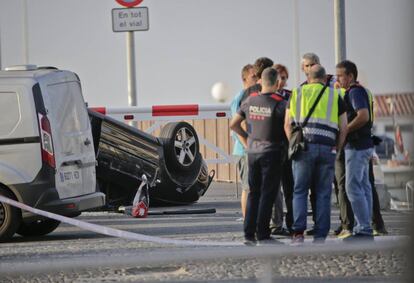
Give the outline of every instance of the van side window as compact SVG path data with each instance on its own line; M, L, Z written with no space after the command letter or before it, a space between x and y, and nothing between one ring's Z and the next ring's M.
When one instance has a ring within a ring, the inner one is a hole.
M0 92L0 113L4 114L0 120L0 138L8 138L12 133L19 123L21 116L18 94L14 92Z

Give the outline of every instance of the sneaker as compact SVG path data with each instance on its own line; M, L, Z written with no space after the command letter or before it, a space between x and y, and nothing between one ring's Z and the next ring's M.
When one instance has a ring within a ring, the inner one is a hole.
M374 229L373 232L373 236L383 236L388 234L388 231L384 228L380 229Z
M277 245L284 244L284 243L272 237L268 237L268 238L261 239L257 241L257 245L260 246L273 245Z
M278 228L274 230L273 230L271 234L273 235L284 236L291 236L291 235L290 231L282 227L281 227L279 228Z
M334 231L334 235L336 235L336 236L340 234L341 233L343 229L342 230L342 225L339 225Z
M306 231L306 235L312 236L313 234L314 236L314 229L313 228L311 229Z
M348 238L348 237L352 236L352 232L350 230L344 229L337 235L337 238L342 239Z
M374 240L374 239L373 235L363 234L358 233L343 239L343 242L346 243L354 243L369 242L373 242Z
M249 246L255 246L257 243L256 239L253 237L245 237L244 241L244 245Z
M303 232L295 232L292 237L291 244L292 245L300 245L304 243L304 236Z
M236 218L236 222L244 222L244 218L242 217L237 219Z

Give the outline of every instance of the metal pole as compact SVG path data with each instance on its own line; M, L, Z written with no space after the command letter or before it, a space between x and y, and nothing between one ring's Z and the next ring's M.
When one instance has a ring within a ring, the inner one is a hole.
M130 31L128 31L126 36L127 50L127 65L128 87L128 101L130 106L137 106L136 82L135 56L135 47L134 32Z
M293 74L294 80L294 85L295 87L299 85L300 83L300 57L299 42L300 38L299 33L299 11L298 0L294 0L293 3L293 62L294 66L293 70L294 70Z
M27 0L23 0L23 64L28 64L29 60L28 41L28 5Z
M346 40L345 17L345 0L336 0L334 1L334 5L335 31L335 62L338 63L346 59Z
M2 70L2 56L1 41L1 25L0 27L0 70Z

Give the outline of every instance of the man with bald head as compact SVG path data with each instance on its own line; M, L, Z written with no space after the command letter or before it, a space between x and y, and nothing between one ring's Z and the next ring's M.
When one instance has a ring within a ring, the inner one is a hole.
M293 211L294 222L292 227L293 233L292 244L301 244L304 240L304 232L307 227L307 202L309 187L314 186L316 201L316 211L314 233L314 241L323 242L329 233L330 225L331 198L332 184L334 177L334 165L337 151L341 149L345 140L346 134L347 118L345 105L337 90L328 86L325 69L317 63L309 68L308 83L293 90L288 110L286 111L285 124L286 135L290 140L292 127L297 126L302 127L304 141L306 145L304 150L294 157L292 163L294 180ZM305 127L303 124L314 104L314 109Z

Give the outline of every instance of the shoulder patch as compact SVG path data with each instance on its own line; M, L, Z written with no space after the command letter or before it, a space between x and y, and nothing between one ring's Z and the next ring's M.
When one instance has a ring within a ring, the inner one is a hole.
M270 97L275 100L278 101L283 101L284 100L283 97L280 96L276 94L271 94Z

